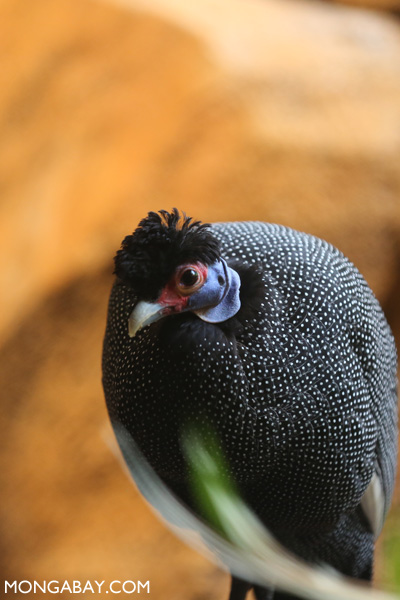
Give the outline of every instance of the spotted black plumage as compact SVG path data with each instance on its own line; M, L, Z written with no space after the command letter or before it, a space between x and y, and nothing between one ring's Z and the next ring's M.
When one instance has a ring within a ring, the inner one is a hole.
M382 491L382 520L390 504L395 472L397 430L396 353L393 338L377 300L356 268L335 248L318 238L281 226L256 222L220 223L206 228L197 223L187 223L176 213L149 214L132 237L126 238L116 258L117 279L111 294L103 356L104 388L111 421L121 424L129 431L156 472L190 507L194 505L187 482L189 475L182 453L180 433L187 423L211 423L230 465L230 474L247 502L281 542L308 561L329 564L348 576L371 579L374 539L372 520L362 503L373 477ZM128 337L128 320L139 300L156 299L180 265L192 261L209 266L221 259L240 277L240 310L222 322L208 322L183 305ZM245 589L235 580L231 598L244 598ZM257 589L257 598L267 598L267 592Z

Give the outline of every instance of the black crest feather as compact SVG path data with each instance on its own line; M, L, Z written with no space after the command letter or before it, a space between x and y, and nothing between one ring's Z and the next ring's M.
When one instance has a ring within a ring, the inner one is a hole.
M153 300L157 298L162 288L168 281L178 266L187 262L200 262L208 266L220 258L220 248L218 240L209 231L209 224L203 224L188 217L175 208L170 212L163 210L148 213L147 217L141 220L137 229L123 240L122 244L115 257L115 273L120 280L132 287L139 298L149 300Z

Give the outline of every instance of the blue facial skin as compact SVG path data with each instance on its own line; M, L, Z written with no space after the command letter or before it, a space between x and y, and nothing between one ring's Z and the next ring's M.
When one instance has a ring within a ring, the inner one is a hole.
M205 321L213 323L223 322L236 314L240 308L240 299L239 295L240 287L240 278L236 271L230 268L222 258L208 267L208 272L206 281L199 291L192 295L188 302L187 309L193 312L200 318Z

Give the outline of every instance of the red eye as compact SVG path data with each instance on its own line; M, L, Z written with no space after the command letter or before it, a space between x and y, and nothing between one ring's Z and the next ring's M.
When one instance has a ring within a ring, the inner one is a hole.
M203 284L205 279L205 275L200 268L196 265L185 265L180 268L176 274L175 279L178 290L180 294L184 295L188 295L199 289Z

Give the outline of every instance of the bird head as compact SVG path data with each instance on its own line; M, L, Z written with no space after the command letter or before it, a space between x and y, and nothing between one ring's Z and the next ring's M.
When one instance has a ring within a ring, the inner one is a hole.
M208 224L203 224L179 213L177 209L170 211L150 212L147 217L140 222L137 229L123 240L122 245L115 258L115 273L120 280L132 288L138 300L129 318L129 334L132 338L142 328L170 315L186 312L192 312L205 321L213 323L223 322L235 315L240 309L240 278L237 272L228 265L221 255L219 242L212 234Z

